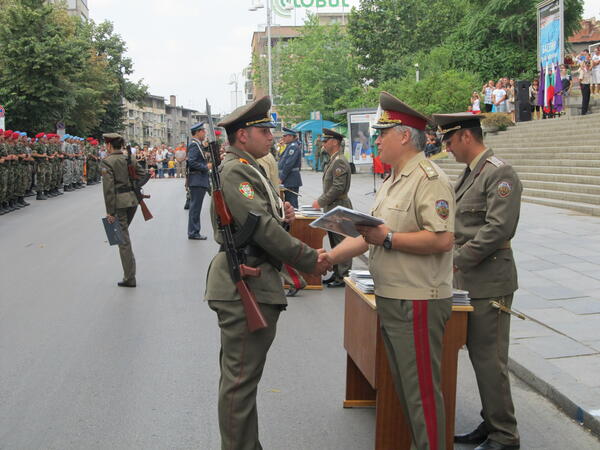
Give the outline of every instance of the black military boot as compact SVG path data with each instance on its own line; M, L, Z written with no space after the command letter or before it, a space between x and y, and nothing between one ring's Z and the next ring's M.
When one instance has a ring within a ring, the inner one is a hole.
M56 196L56 195L53 194L52 190L47 190L46 192L45 190L45 194L48 198L52 198Z
M71 188L70 185L64 185L63 188L63 192L69 192L73 190Z
M43 191L37 191L36 201L37 200L47 200L47 196L45 195Z
M25 196L26 197L31 197L35 195L36 195L34 191L30 189L26 191Z
M15 201L14 199L10 199L8 203L10 212L14 211L18 209L20 209L20 207L18 207L15 205Z
M59 188L55 188L55 191L56 195L63 195L63 192L60 191Z
M17 199L17 203L23 207L29 206L31 204L24 200L24 197L20 197Z
M0 215L3 215L7 213L8 211L5 207L5 203L1 202L3 203L0 203Z

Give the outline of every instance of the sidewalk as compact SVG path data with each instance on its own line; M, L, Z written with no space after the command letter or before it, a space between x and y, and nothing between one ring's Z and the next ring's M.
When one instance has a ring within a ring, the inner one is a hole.
M568 416L600 435L600 217L584 216L570 211L523 202L519 226L513 244L518 271L520 288L515 294L514 309L526 315L528 320L513 318L511 328L510 367L514 373L564 410ZM353 176L350 197L355 208L368 213L375 196L365 194L373 191L373 175L358 174ZM320 195L322 174L302 170L302 175L305 186L301 188L300 204L309 204ZM376 185L380 186L381 180L377 178Z

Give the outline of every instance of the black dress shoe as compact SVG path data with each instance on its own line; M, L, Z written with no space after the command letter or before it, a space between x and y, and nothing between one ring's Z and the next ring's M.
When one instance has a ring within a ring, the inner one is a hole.
M329 288L345 287L345 282L342 280L335 280L326 285Z
M193 236L188 236L188 239L193 240L206 240L207 238L207 236L201 235L191 235Z
M298 289L292 286L290 287L289 287L287 292L286 295L288 297L293 297L297 294L298 290Z
M136 286L136 282L122 281L121 281L116 284L120 287L126 287L135 288Z
M482 444L475 448L475 450L520 450L520 444L512 445L508 445L499 443L488 438Z
M454 436L454 443L473 444L480 444L487 439L488 433L482 425L481 425L473 431L469 433L457 435Z
M323 284L328 284L336 280L336 278L335 274L332 274L331 276L323 280L322 279Z

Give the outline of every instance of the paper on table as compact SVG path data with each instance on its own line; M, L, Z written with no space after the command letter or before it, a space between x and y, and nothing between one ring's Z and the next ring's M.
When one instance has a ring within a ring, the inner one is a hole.
M361 235L356 228L356 225L369 226L377 227L385 222L383 220L342 206L338 206L311 223L310 226L316 228L321 228L342 235L352 237L357 237Z

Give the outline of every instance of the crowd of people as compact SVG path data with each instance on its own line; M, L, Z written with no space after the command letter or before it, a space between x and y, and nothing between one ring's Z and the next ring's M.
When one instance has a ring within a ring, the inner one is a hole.
M554 91L554 95L570 96L573 86L578 84L581 90L582 98L582 115L589 114L589 102L592 95L600 95L600 46L598 46L592 54L587 48L575 55L566 56L564 63L559 66L562 89L559 93ZM473 91L468 109L474 114L499 112L498 113L510 113L512 121L516 119L515 115L517 98L515 80L503 77L496 81L490 80L484 84L480 91ZM544 109L540 104L540 82L537 78L531 81L528 100L531 108L532 119L538 120L546 117Z
M53 133L40 133L31 139L27 133L9 130L0 130L0 216L30 205L24 198L36 196L36 200L46 200L82 188L87 185L100 183L100 146L98 141L91 137L86 139L66 134L62 137Z
M145 146L141 148L137 146L131 148L132 154L134 154L137 161L141 166L149 171L151 178L184 178L186 173L186 163L187 149L185 143L181 142L178 146L174 148L165 144L158 145L152 148Z

